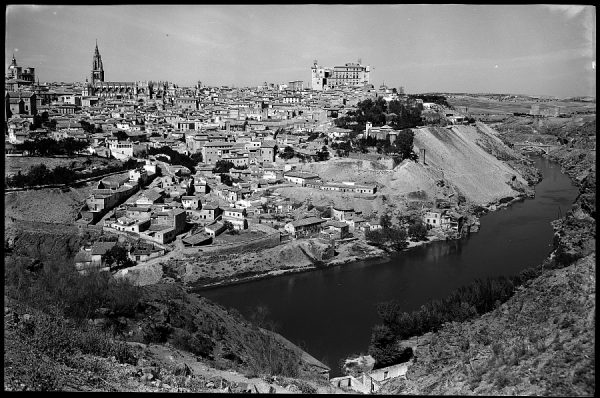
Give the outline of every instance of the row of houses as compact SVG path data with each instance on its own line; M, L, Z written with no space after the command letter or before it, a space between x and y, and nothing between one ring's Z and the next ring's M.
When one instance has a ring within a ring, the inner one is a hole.
M332 182L323 182L319 175L314 173L301 171L288 171L282 177L287 181L294 184L302 186L321 190L332 191L356 193L363 194L375 194L377 191L377 186L374 184L370 185L362 184L357 184L356 182L346 181L340 183Z

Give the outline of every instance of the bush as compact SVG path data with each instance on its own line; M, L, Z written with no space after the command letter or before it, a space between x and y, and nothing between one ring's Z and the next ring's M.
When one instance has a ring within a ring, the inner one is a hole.
M274 336L270 334L267 335L259 334L256 339L247 342L249 347L248 352L250 356L249 364L252 371L260 375L279 375L287 377L296 377L299 375L300 363L300 356L294 351L285 348L278 343Z
M215 345L211 339L199 333L192 334L185 330L180 329L176 329L171 335L170 341L175 347L203 357L212 357L213 350Z
M137 364L137 359L135 353L126 343L114 340L106 333L84 323L80 324L70 323L62 316L57 308L48 308L46 313L39 311L33 311L33 326L30 330L26 329L21 330L21 336L34 351L42 352L57 361L65 363L78 352L107 358L113 356L121 363Z
M384 325L376 325L373 330L369 347L369 354L376 360L374 369L377 369L405 362L412 358L413 354L412 348L410 347L402 349L399 345L396 337L390 328Z
M416 222L418 223L411 224L408 228L408 234L412 240L417 241L426 241L427 239L427 227L421 222Z
M372 341L380 341L384 335L380 327L385 326L385 331L400 340L438 330L444 323L453 321L460 322L470 319L479 314L483 314L492 310L509 299L515 291L516 287L539 275L542 270L535 268L531 268L523 271L518 275L510 277L492 277L482 280L478 279L468 286L464 286L454 291L446 298L439 300L433 300L425 304L418 310L410 312L403 312L399 303L392 301L380 303L377 307L378 313L384 325L376 325L372 332Z
M107 273L94 270L84 275L79 274L72 266L60 264L47 266L37 273L29 272L21 263L10 263L5 270L5 285L7 295L43 311L47 311L51 308L57 307L63 315L79 320L87 319L100 308L104 307L112 311L115 317L132 315L140 297L140 289L127 280L123 279L114 279Z

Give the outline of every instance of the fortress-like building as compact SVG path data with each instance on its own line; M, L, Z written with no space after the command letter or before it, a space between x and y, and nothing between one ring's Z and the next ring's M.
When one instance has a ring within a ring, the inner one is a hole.
M352 86L357 87L369 84L370 80L370 66L363 66L360 59L357 63L346 63L344 66L326 67L319 66L316 59L311 69L311 89L319 91L333 89L345 86Z
M102 59L96 41L96 46L94 52L92 64L91 77L90 81L86 81L82 93L83 96L93 96L105 98L125 99L140 98L153 99L162 97L167 91L167 87L166 83L159 83L155 85L152 81L122 82L117 82L105 81L105 76Z

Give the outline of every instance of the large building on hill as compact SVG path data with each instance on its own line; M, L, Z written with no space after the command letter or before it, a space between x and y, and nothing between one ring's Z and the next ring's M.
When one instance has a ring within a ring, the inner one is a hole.
M316 59L311 69L311 89L321 91L346 86L362 86L370 83L370 66L365 66L361 65L360 60L356 63L347 63L343 66L325 67L319 66Z

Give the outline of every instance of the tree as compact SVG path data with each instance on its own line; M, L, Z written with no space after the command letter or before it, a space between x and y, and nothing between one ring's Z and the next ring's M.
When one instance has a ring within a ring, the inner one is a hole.
M317 152L317 160L320 161L325 161L329 159L330 155L328 150L326 146L323 146L321 150Z
M224 223L225 228L229 231L231 231L235 229L233 224L230 221L226 220L222 222Z
M222 173L220 174L221 182L224 184L228 186L233 186L233 180L229 174Z
M375 246L380 247L383 245L382 238L382 234L380 231L376 230L367 230L365 233L365 237L368 243Z
M407 234L405 230L401 228L391 228L384 231L385 239L393 250L398 251L405 249L408 245L407 238Z
M295 153L294 149L290 146L286 146L284 149L283 153L279 156L282 158L287 160L288 159L292 159L290 158L294 157Z
M40 115L34 115L33 119L33 123L31 123L29 127L31 131L32 130L35 130L42 127L42 116Z
M218 160L216 163L215 167L212 171L216 174L227 173L231 170L230 169L235 167L234 163L230 161L224 160Z
M61 166L56 166L53 170L50 176L50 182L53 183L64 184L69 183L73 181L77 178L76 173L72 170L74 169Z
M409 129L402 129L397 135L396 139L393 144L391 150L399 155L402 160L406 159L415 160L417 159L417 155L413 151L413 147L414 133Z
M392 227L391 216L387 213L385 213L380 216L380 224L385 231L385 229L389 229Z
M125 131L119 130L115 132L113 132L113 136L114 136L120 141L124 141L128 139L129 138L128 134Z
M66 154L72 157L74 153L79 152L88 147L90 142L86 141L81 141L76 139L72 137L68 137L62 141L62 145Z
M126 248L119 245L115 245L109 250L105 254L104 259L105 263L109 266L111 270L116 270L133 266L135 263L128 257L128 253Z
M201 163L203 160L201 151L196 153L192 154L190 157L193 161L197 163Z
M148 154L155 156L159 154L164 154L169 156L171 158L167 162L174 165L181 165L186 167L192 172L190 173L195 173L195 167L197 163L188 156L180 153L167 146L164 146L160 148L149 148Z
M408 230L408 234L414 242L415 241L423 241L427 240L427 228L421 221L409 225Z
M395 336L391 329L384 325L375 325L372 332L370 345L368 351L371 356L376 360L375 367L380 368L392 365L398 363L398 360L401 356L402 352L399 347Z
M28 175L29 179L29 185L43 185L48 183L48 178L50 174L49 170L47 168L44 164L39 164L31 167Z

